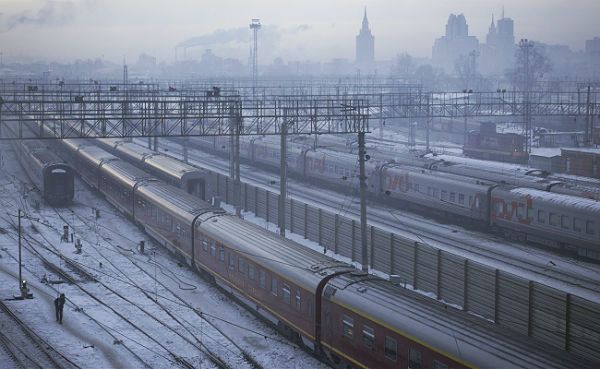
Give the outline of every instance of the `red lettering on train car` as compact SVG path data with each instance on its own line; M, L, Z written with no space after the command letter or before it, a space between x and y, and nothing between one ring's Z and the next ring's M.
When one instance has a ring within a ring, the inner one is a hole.
M500 198L492 198L492 204L491 219L494 220L498 218L502 218L501 219L505 218L505 214L507 213L507 208L506 204L504 200Z
M528 217L529 211L532 207L532 200L530 196L526 196L525 201L512 200L508 205L502 198L492 198L492 208L491 217L493 221L498 218L527 225L531 223L531 219Z
M320 158L314 158L306 156L306 165L309 171L313 172L324 173L325 169L325 158L323 157L319 159Z
M386 182L386 190L390 191L394 191L407 192L408 190L408 173L398 174L390 174L388 170L384 170L384 174Z

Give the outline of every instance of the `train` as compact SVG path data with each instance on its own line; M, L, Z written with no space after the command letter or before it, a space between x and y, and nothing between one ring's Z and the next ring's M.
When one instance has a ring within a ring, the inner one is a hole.
M87 183L101 193L107 200L141 227L158 242L185 259L188 264L209 278L252 311L277 327L289 337L337 368L387 368L458 369L483 367L506 368L543 368L592 367L591 363L567 353L543 348L526 337L515 337L489 322L437 301L431 300L376 276L364 273L351 266L277 235L213 206L182 188L171 185L102 149L89 141L65 139L56 142L60 152Z
M74 195L74 174L72 168L46 146L42 140L30 139L23 140L13 139L11 143L14 151L20 164L35 187L39 190L42 197L47 203L53 206L67 206L73 201ZM11 125L6 126L12 137L17 137Z
M515 133L497 133L494 126L493 131L480 130L482 131L471 131L467 133L467 138L463 150L464 155L475 158L522 164L527 163L529 159L529 155L525 148L526 137Z
M369 196L375 200L389 204L391 200L403 206L452 221L477 227L502 235L508 239L537 244L589 259L600 260L600 202L585 196L588 192L581 192L558 180L536 177L519 176L511 180L492 170L482 175L488 179L477 178L481 171L462 164L446 165L436 158L424 160L416 159L381 160L370 160L365 163ZM289 144L287 154L288 172L300 179L335 189L358 193L358 165L356 156L345 153L313 148L298 144ZM280 163L280 144L268 139L242 138L240 142L240 157L250 164L272 170L278 170ZM229 139L221 137L207 138L194 138L187 143L190 147L225 155L229 154ZM544 210L537 208L543 204Z

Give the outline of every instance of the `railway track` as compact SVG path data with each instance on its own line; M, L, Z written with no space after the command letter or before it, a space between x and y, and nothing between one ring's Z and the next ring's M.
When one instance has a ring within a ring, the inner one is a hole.
M56 350L48 342L38 335L21 320L4 302L0 301L0 313L2 324L2 330L0 330L0 344L16 366L24 369L35 368L46 369L46 368L69 369L81 368Z
M192 306L187 301L177 294L161 280L152 275L150 269L157 266L155 260L141 261L133 259L134 253L132 249L131 254L126 256L131 265L138 271L143 273L146 277L146 281L154 281L174 300L187 309L189 313L202 321L204 331L202 332L217 348L226 349L226 354L239 355L251 368L258 369L264 368L251 355L220 329L200 311ZM187 317L182 317L180 313L173 312L173 307L161 302L152 297L151 286L139 283L131 277L132 271L125 271L102 252L98 245L95 250L103 261L112 267L114 271L127 281L147 298L168 314L171 319L175 322L200 344L204 353L216 364L220 367L232 367L219 358L225 353L218 353L207 344L197 339L197 333L192 331L192 327L198 325L189 321ZM98 235L117 252L124 254L122 248L118 247L111 239L99 231L96 224L94 224L79 213L74 214L80 222L86 226L88 231L93 232ZM54 209L61 219L73 228L78 228L75 224L69 222L67 218L56 209ZM104 286L113 293L119 294L110 287ZM186 337L181 336L190 344L195 344ZM194 285L184 282L193 289L195 289ZM239 363L235 363L235 367L239 367ZM124 300L128 299L120 295ZM161 299L165 296L163 292Z
M186 333L185 335L164 322L165 320L109 285L98 280L92 273L88 271L89 267L61 254L57 248L46 246L54 243L40 232L40 235L45 242L41 242L33 237L26 236L26 243L35 243L38 247L42 247L62 260L79 278L75 277L48 259L42 258L44 265L70 283L78 287L89 296L112 311L140 331L143 332L139 325L132 322L126 315L107 305L95 296L92 292L81 285L81 280L98 283L113 294L137 309L168 331L178 336L188 344L196 348L205 355L216 367L225 369L240 367L240 362L228 363L235 356L240 356L249 368L262 369L261 365L245 350L229 337L205 316L182 298L173 292L170 293L173 298L188 309L190 313L202 320L202 334L218 346L224 347L226 352L217 353L197 337L197 333L192 331L191 327L199 326L172 312L173 307L169 307L151 297L151 287L142 285L129 276L129 272L125 272L118 266L98 248L95 248L103 263L112 267L114 271L130 285L140 292L157 307L161 310ZM97 234L98 230L84 217L76 212L71 212L66 216L53 207L53 211L62 221L73 229L81 228L68 219L70 214L76 217L91 231ZM144 335L172 355L173 360L185 368L191 368L196 367L179 355L174 353L148 333ZM152 280L153 276L137 262L128 257L130 263ZM112 246L116 253L118 248L106 236L102 236L103 240ZM164 291L170 291L169 287L160 280L159 283ZM43 219L43 224L49 224L49 218L38 212ZM22 207L27 207L27 203L21 202ZM60 236L58 230L54 229L56 235ZM99 263L98 257L94 259ZM36 225L30 220L31 225Z
M144 283L132 279L128 274L131 270L124 271L122 266L117 266L101 249L97 247L97 257L93 257L96 262L102 262L127 284L145 296L146 300L150 300L154 306L166 314L176 329L164 323L165 319L156 315L148 309L129 299L121 293L105 283L100 282L95 275L96 270L88 265L80 264L76 261L64 256L43 233L33 236L25 235L25 242L31 251L35 252L31 246L42 247L54 255L55 259L60 259L71 272L42 257L44 265L65 280L74 285L93 298L92 294L83 287L81 283L92 282L100 283L103 287L122 300L137 308L156 323L162 325L164 329L178 335L180 339L193 346L206 355L215 367L222 368L247 367L257 369L262 369L262 365L256 361L252 355L238 344L213 322L220 320L226 324L237 325L210 314L205 314L199 309L193 307L190 303L173 291L162 280L158 283L163 291L167 291L168 298L161 294L162 303L151 297L152 288L148 286L148 280L155 281L148 268L154 268L154 261L145 261L135 260L131 254L128 258L134 274L139 275L138 271L145 275ZM78 212L67 213L54 210L64 224L68 224L72 229L83 228L75 223L75 218L89 230L98 235L98 228ZM195 367L192 363L188 362L180 356L172 354L174 361L184 368ZM103 234L101 238L117 252L123 254L124 249L115 244L111 239ZM198 338L198 332L192 332L192 326L197 331L198 324L191 323L188 318L181 315L189 315L200 321L200 332L205 342ZM40 219L30 220L31 226L36 227L36 222L48 225L50 220L39 212ZM179 305L187 310L185 314L174 312L173 305ZM19 207L29 210L28 204L20 199ZM13 181L17 181L22 186L25 181L13 176ZM267 339L266 335L255 332L262 338ZM285 341L273 338L275 340L293 346ZM54 234L59 236L59 231L54 228ZM112 228L109 233L114 236L115 232ZM126 320L125 315L121 313L120 318ZM126 220L118 214L119 219ZM103 303L99 299L95 299L99 303ZM245 328L239 325L240 330ZM38 238L42 237L42 243ZM73 276L74 272L78 277ZM85 242L90 244L94 242Z

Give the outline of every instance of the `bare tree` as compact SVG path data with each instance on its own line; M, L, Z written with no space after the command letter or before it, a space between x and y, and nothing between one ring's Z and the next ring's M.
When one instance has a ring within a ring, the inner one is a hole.
M514 68L506 72L506 76L515 87L523 91L530 89L543 79L545 75L552 71L552 65L549 59L546 55L544 47L531 41L525 40L521 40L518 48L515 54L515 61Z
M477 59L479 55L478 51L473 51L467 55L461 55L455 62L454 68L463 88L468 90L473 88L476 80L479 76L478 70Z
M412 57L407 53L403 53L398 55L392 68L392 74L400 77L407 78L412 77L414 73L416 68Z

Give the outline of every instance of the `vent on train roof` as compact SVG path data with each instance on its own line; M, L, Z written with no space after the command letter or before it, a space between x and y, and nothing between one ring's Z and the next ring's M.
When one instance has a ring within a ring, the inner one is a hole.
M334 295L336 295L335 294L337 290L335 287L328 285L325 289L323 295L328 298Z
M350 276L355 277L363 277L368 275L368 273L361 271L354 271L350 273Z
M361 293L365 293L367 290L367 288L363 286L359 286L358 288L357 286L357 291Z

